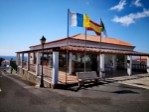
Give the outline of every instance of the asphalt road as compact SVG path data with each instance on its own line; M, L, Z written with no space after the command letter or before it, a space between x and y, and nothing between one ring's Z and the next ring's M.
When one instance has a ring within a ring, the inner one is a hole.
M68 90L53 89L45 88L36 88L33 83L28 82L21 79L17 76L8 74L3 74L0 78L0 112L149 112L149 90L145 89L131 87L116 83L109 83L101 85L95 86L90 86L82 89L78 91L73 91L73 88Z

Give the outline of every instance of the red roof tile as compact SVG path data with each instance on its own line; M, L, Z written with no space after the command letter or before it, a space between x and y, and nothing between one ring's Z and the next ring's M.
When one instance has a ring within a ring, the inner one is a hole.
M131 46L133 45L127 42L122 41L114 38L109 38L105 37L107 38L103 37L102 38L102 40L101 38L102 42L112 44L122 45L127 46ZM87 35L87 40L90 41L96 42L100 42L100 39L101 37L99 36ZM85 35L83 34L79 34L71 37L69 38L73 38L83 40L85 39Z
M141 56L141 61L147 61L147 56ZM135 61L140 61L140 57L135 59L133 60Z
M131 46L133 45L127 42L124 42L124 41L113 38L111 38L105 37L107 38L103 37L102 37L102 41L101 42L106 43L120 45L127 46ZM87 36L87 40L89 41L96 42L100 42L100 37L101 38L100 36L88 35ZM83 34L79 34L71 36L69 38L77 39L81 40L85 40L85 35ZM45 43L48 44L58 42L66 39L68 38L61 38L63 39L58 39L54 41L49 42ZM39 45L31 46L29 47L33 47L40 46L40 43Z

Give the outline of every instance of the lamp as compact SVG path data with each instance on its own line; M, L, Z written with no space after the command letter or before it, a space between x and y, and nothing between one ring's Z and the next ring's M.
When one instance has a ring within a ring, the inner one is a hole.
M42 38L40 40L42 45L44 46L45 42L46 44L46 39L43 35Z
M42 47L42 59L41 57L42 61L42 67L41 71L42 69L41 73L42 71L41 78L40 87L44 87L44 79L43 68L43 64L44 52L43 53L44 49L44 46L46 42L46 39L43 35L41 39L40 39Z

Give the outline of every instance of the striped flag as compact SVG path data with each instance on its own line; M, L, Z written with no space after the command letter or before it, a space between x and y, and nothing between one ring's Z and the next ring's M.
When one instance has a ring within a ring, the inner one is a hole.
M100 35L103 29L104 28L100 25L96 23L91 20L90 21L90 26L86 29L88 30L92 30L97 34L95 35Z
M70 12L70 17L71 21L70 22L71 26L75 26L82 27L86 28L88 30L92 30L93 31L98 35L100 35L103 30L103 26L96 23L91 20L86 14L74 13Z
M90 23L90 19L89 18L86 14L72 13L70 14L71 22L71 26L85 27L85 28L89 27Z
M103 19L100 19L100 23L103 28L102 31L103 32L105 37L107 37L107 32L104 24L102 20Z

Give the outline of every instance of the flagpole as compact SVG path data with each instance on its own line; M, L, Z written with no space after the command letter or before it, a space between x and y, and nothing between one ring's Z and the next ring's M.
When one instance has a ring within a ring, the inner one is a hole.
M102 31L100 34L99 47L99 61L101 61L100 59L101 51L102 46L101 48L102 36ZM99 64L99 75L100 77L101 71L100 70L101 70L100 66L100 62ZM101 17L100 20L101 22Z
M84 47L84 72L86 72L86 46L87 34L87 29L85 27L85 34Z
M70 14L69 16L70 12L70 9L68 9L67 12L67 38L66 43L67 41L66 47L67 45L66 50L66 69L65 82L67 85L67 81L68 69L68 48L67 50L68 46L68 43L69 39L68 41L69 37L69 22Z
M102 41L101 37L102 38L100 33L99 45L99 58L98 56L99 60L98 58L99 62L102 61L100 60L101 50L101 39ZM100 75L100 63L99 64L99 77Z

